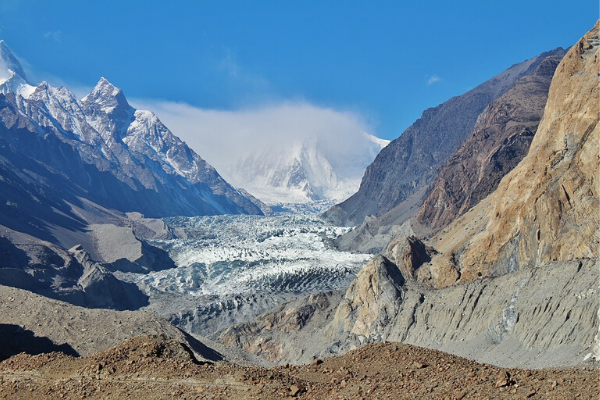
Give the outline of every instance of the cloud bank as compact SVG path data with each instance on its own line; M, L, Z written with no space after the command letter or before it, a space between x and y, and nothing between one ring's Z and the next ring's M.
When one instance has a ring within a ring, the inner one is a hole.
M355 113L320 107L304 102L291 102L233 111L210 110L194 107L189 104L138 99L130 102L135 108L153 111L167 127L220 172L225 172L240 159L250 153L268 150L281 151L281 148L309 141L317 141L332 163L332 167L347 171L352 169L357 160L353 157L364 154L365 135L372 130L361 116ZM359 178L365 170L358 170Z

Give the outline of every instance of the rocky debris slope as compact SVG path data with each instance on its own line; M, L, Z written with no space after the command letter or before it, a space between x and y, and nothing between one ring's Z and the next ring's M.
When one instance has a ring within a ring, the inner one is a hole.
M438 231L471 208L496 189L501 179L518 164L527 153L544 112L551 80L563 54L550 56L544 59L531 74L517 80L512 88L488 105L479 117L477 123L467 139L446 163L433 183L432 188L418 214L418 221L434 231Z
M345 201L333 207L323 215L333 223L351 226L360 224L367 215L382 215L428 186L440 168L458 148L475 126L478 117L489 103L499 97L512 87L519 78L532 74L546 57L563 53L564 49L557 49L515 65L497 76L464 94L453 98L438 106L424 111L422 117L381 151L365 172L358 192Z
M109 349L132 337L151 334L161 334L184 344L193 351L199 360L220 360L222 356L193 337L183 332L154 314L141 311L119 311L83 308L45 297L23 290L0 285L0 329L3 333L0 339L1 350L5 357L24 351L31 354L49 351L59 351L69 354L88 356Z
M0 398L33 398L58 399L68 397L99 399L162 399L166 398L223 399L277 399L286 398L319 399L341 398L350 399L379 398L411 399L416 398L530 398L563 399L567 398L596 399L598 391L596 371L587 369L542 370L503 369L485 365L436 351L401 344L386 344L370 345L342 356L315 360L309 365L268 368L244 367L226 363L198 364L180 343L161 336L136 337L112 349L84 358L75 358L56 353L33 356L22 354L0 363Z
M354 303L364 295L360 292L348 290L338 312L327 329L333 339L357 345L375 340L397 341L438 349L491 364L514 367L518 366L534 368L563 365L576 365L591 357L598 323L596 312L598 305L595 285L599 278L595 263L588 261L566 263L555 263L492 279L485 279L466 285L454 286L434 291L408 284L392 302L380 296L349 310L345 303ZM375 292L379 290L371 276L364 276L363 282ZM361 323L348 328L348 320L356 317ZM366 329L363 320L380 327L376 330Z
M166 251L149 244L149 240L174 238L174 232L162 220L145 218L139 213L122 213L104 208L88 201L83 201L79 206L73 206L72 211L88 229L71 230L54 226L52 231L61 246L8 228L0 225L0 284L28 290L76 305L94 308L107 308L121 310L133 310L148 305L149 299L132 280L130 272L143 274L174 268L175 264ZM61 247L73 245L68 251Z
M114 275L103 266L93 261L80 245L66 251L58 246L27 235L5 229L0 234L0 284L11 286L36 292L49 297L92 308L136 309L148 304L148 297L136 285L118 280Z
M238 323L230 326L219 335L218 340L226 345L237 347L248 353L255 355L271 364L285 361L298 362L310 362L315 353L311 346L321 342L322 335L320 335L322 328L332 317L343 296L343 292L339 291L317 293L304 298L284 303L272 310L261 315L247 323ZM308 352L307 348L312 348Z
M599 321L596 283L600 277L594 261L554 263L495 278L484 279L464 285L453 286L443 289L428 289L409 280L404 283L399 269L389 259L379 256L369 263L342 297L330 296L326 307L315 307L314 312L306 307L310 301L300 306L296 303L281 306L249 323L236 325L222 333L221 340L275 362L309 362L311 358L337 354L365 344L384 340L402 342L440 350L490 364L512 367L540 368L577 365L592 357ZM295 324L290 321L302 321Z

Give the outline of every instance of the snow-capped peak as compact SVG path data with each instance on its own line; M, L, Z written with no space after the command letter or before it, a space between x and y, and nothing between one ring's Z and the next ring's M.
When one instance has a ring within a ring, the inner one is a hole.
M227 180L251 193L266 203L272 205L283 203L304 203L328 201L333 202L343 201L358 190L364 170L373 160L378 152L390 142L363 132L350 140L351 143L341 143L335 138L325 136L320 138L316 136L297 138L290 142L277 142L261 150L250 148L236 159L232 157L216 167L225 175Z
M9 78L0 83L0 93L5 94L9 93L13 93L18 94L25 98L29 98L30 95L34 92L36 88L34 86L30 85L20 76L15 73L11 70L9 70L11 74Z
M36 88L27 83L24 71L21 65L10 49L3 40L0 40L0 93L4 94L9 93L14 93L19 94L27 99Z
M113 85L106 79L102 77L90 93L82 99L82 103L94 104L99 105L102 111L108 114L117 108L124 109L130 109L132 108L127 101L121 89Z
M0 84L5 82L10 79L14 75L20 77L26 83L26 76L24 71L21 65L10 49L6 44L4 40L0 40Z

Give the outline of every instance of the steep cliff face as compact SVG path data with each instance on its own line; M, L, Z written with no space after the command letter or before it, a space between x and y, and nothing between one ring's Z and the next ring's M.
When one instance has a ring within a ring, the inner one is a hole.
M477 275L502 274L515 269L551 261L564 261L585 258L597 258L600 240L599 190L598 185L600 130L598 123L600 112L599 83L600 44L597 23L595 28L583 37L568 53L558 67L552 82L544 115L528 154L518 166L504 178L490 199L490 206L487 216L489 220L485 229L471 239L459 259L462 272L461 282L477 279Z
M435 231L439 230L464 213L496 189L501 179L520 162L527 152L541 120L547 99L549 87L556 68L563 55L555 55L546 58L540 63L532 74L519 79L511 89L488 105L478 119L476 126L467 139L448 161L435 180L431 190L417 216L418 222Z
M465 94L455 97L436 107L426 110L421 117L398 138L385 147L366 170L358 192L347 200L333 207L323 215L334 223L345 225L359 225L367 215L381 215L389 211L429 184L439 169L457 149L474 127L478 117L488 104L509 90L519 78L532 73L547 56L560 53L564 50L557 49L516 65Z

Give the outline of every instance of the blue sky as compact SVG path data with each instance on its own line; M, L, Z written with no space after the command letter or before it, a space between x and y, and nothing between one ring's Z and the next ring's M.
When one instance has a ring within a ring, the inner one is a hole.
M553 48L570 46L592 27L598 16L598 3L590 1L433 1L413 2L391 1L224 1L131 1L3 0L0 4L0 36L23 62L33 84L45 79L55 85L64 85L82 93L92 87L102 76L123 89L127 97L149 106L154 102L177 103L204 110L235 111L297 102L353 114L372 134L389 139L397 138L426 108L438 105L453 96L461 94L514 64Z

